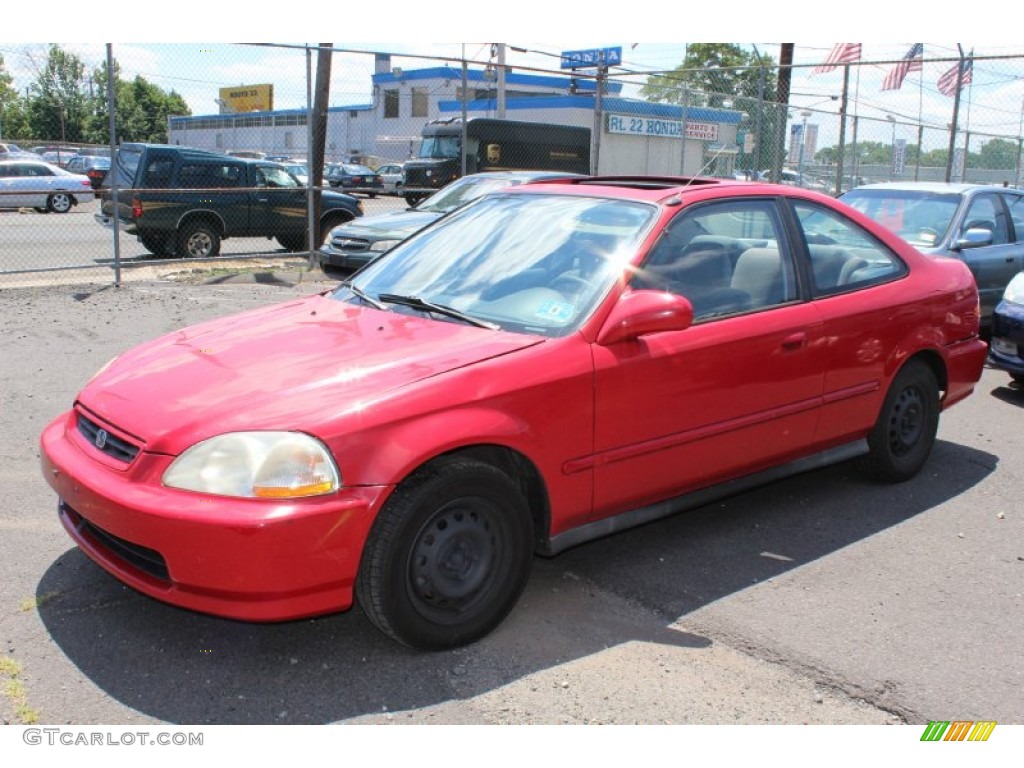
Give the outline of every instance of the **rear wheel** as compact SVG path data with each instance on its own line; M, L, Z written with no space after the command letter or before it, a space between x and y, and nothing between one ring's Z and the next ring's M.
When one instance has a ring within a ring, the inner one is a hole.
M57 192L50 195L47 202L47 209L56 213L66 213L70 211L75 204L74 199L68 192Z
M425 466L400 485L379 514L365 545L356 586L359 603L373 624L396 641L420 649L439 650L474 642L495 628L513 608L526 583L532 563L533 527L527 505L515 483L504 473L486 463L450 457Z
M1016 373L1012 373L1011 376L1012 380L1018 384L1024 385L1024 374Z
M201 220L186 223L178 233L176 253L180 258L207 258L217 256L219 252L221 240L219 232L210 224Z
M939 391L935 375L929 366L920 360L910 360L898 373L887 394L877 421L868 438L870 452L860 460L861 468L874 479L889 482L905 481L916 475L927 459L933 447L938 426L939 406Z

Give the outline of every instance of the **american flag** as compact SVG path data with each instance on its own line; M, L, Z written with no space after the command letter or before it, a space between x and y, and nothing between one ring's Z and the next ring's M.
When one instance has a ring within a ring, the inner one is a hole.
M912 71L921 71L923 62L923 43L915 43L905 55L889 72L883 82L881 90L896 90L900 89L903 81L908 73Z
M973 50L969 58L955 64L938 79L937 85L940 92L947 96L952 96L956 93L958 68L962 71L961 82L961 88L971 83L973 78Z
M823 64L813 69L812 73L825 73L835 70L838 65L852 63L860 60L862 43L838 43L833 49Z

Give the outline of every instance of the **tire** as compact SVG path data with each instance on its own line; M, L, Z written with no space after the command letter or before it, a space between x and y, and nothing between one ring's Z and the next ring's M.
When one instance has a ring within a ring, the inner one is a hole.
M493 630L511 611L526 584L532 564L533 528L527 504L512 479L492 466L474 460L451 458L438 460L418 470L397 488L376 519L365 546L356 583L357 599L368 618L382 632L398 642L421 650L441 650L471 643Z
M403 196L405 200L409 206L414 206L426 197L426 195L419 193L405 193Z
M47 204L47 210L57 213L67 213L74 207L75 201L72 195L66 192L55 192L48 197Z
M935 375L927 364L919 360L910 360L896 376L887 394L877 421L868 437L869 453L859 460L861 468L870 478L886 482L902 482L915 476L926 462L934 444L938 425L939 409L939 390Z
M156 256L162 256L166 255L168 240L168 236L164 234L154 234L150 233L144 234L139 233L139 239L145 249L152 254Z
M219 254L221 239L219 232L206 221L197 220L187 223L178 231L176 253L181 258L205 258L214 257Z
M307 237L305 231L299 234L283 235L279 235L275 238L282 247L291 252L299 252L307 250Z
M334 213L323 218L321 224L320 233L322 237L321 244L326 241L331 230L336 227L351 221L355 218L350 215Z
M1016 373L1011 373L1010 375L1012 380L1018 384L1024 385L1024 374Z

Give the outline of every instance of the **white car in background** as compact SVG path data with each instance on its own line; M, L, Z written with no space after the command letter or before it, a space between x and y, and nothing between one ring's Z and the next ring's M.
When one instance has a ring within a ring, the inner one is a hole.
M290 173L297 178L300 183L304 186L308 184L308 168L304 163L300 163L288 161L281 161L280 164Z
M386 164L377 168L376 171L383 181L383 193L399 194L404 183L404 171L401 164Z
M42 213L68 213L80 200L91 201L94 197L91 180L85 175L71 173L58 166L39 160L12 159L0 161L0 208L15 208L30 207Z

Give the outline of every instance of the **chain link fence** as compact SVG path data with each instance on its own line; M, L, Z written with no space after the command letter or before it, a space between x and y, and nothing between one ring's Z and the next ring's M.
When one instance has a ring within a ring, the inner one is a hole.
M554 59L530 66L496 57L450 57L275 45L116 45L77 55L53 45L5 48L0 84L0 285L15 285L45 273L52 282L80 280L86 273L118 281L124 269L187 268L219 259L312 259L327 227L349 217L325 202L328 191L353 195L365 216L396 210L422 199L462 175L488 170L533 168L558 172L748 178L800 185L834 195L866 183L893 181L959 181L1019 186L1021 178L1024 55L919 57L893 88L883 81L907 59L863 59L834 67L820 62L786 66L761 55L741 67L680 67L664 72L636 72L622 66L564 69ZM141 144L205 150L223 158L199 170L177 149L174 181L160 180L156 161L118 173L109 170L111 151ZM949 69L960 70L959 89L939 86ZM293 183L265 170L275 163L284 164ZM21 90L7 87L11 70L21 72ZM207 226L196 241L197 215ZM371 172L387 168L387 182ZM145 228L160 217L160 231Z

